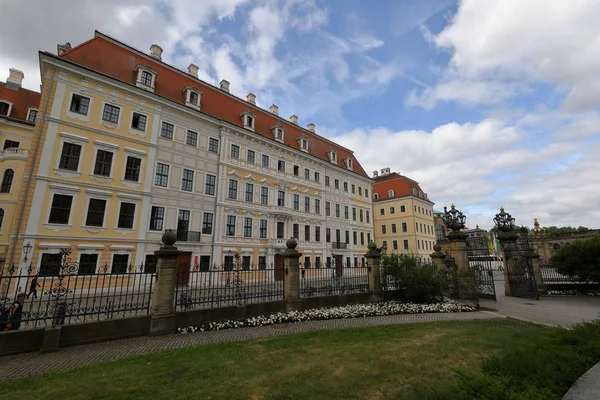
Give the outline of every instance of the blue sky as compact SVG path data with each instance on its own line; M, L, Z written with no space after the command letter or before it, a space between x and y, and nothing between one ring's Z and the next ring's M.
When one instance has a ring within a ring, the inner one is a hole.
M192 61L200 67L200 77L216 86L221 79L230 80L232 92L243 98L252 91L262 107L278 104L281 116L299 115L301 125L315 122L317 132L351 148L368 172L387 167L416 179L439 209L453 202L468 214L468 224L491 228L493 215L502 205L517 218L517 223L531 225L535 216L545 225L582 225L598 228L600 195L600 130L600 57L596 56L600 43L600 2L592 0L555 1L539 0L502 0L491 2L476 0L200 0L108 0L104 1L28 0L32 7L22 7L10 0L0 0L0 73L13 66L26 72L25 86L39 88L37 49L55 51L56 44L68 41L75 45L92 37L94 28L145 51L155 42L164 48L164 59L185 71ZM72 10L68 18L61 10Z

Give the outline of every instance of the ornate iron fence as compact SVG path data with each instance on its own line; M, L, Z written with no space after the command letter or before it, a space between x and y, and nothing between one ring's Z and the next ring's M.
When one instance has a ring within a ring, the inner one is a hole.
M284 296L284 268L271 265L244 265L236 258L233 265L212 266L209 270L201 271L182 271L177 275L175 293L175 307L176 311L223 307L228 306L241 306L247 304L283 300Z
M25 329L129 317L149 314L151 296L156 277L154 273L145 271L145 266L125 265L115 269L108 265L101 266L93 274L86 271L80 271L79 264L69 261L70 250L63 250L61 262L47 269L53 272L42 276L33 272L31 266L26 270L20 271L13 267L0 276L0 312L3 323L7 323L8 311L20 293L26 293L21 320L21 329Z
M300 264L300 297L308 297L368 292L369 290L369 267L360 265L345 265L329 268L313 268Z
M549 260L539 259L542 281L549 289L576 289L579 287L582 289L591 289L600 288L600 282L596 282L588 279L583 279L577 276L571 276L559 273Z

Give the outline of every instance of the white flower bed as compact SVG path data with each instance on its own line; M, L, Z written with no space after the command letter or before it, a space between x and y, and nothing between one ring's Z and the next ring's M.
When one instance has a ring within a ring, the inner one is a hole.
M548 290L547 293L549 295L572 295L583 296L600 297L600 290L588 290L584 291L576 290Z
M403 314L438 313L465 312L476 311L475 307L461 304L449 299L445 299L439 303L425 304L402 303L397 301L391 301L369 304L359 304L326 308L312 309L301 311L293 311L247 318L242 320L230 320L218 322L212 322L199 326L192 326L184 328L178 328L178 333L186 333L221 330L245 327L254 327L285 323L294 323L313 320L344 319Z

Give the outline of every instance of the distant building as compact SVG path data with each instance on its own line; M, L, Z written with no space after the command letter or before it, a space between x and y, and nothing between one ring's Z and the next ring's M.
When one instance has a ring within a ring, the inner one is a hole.
M596 229L581 233L551 234L547 234L540 226L538 219L534 217L534 229L531 230L529 234L529 244L536 248L542 260L547 260L551 258L555 251L566 245L582 240L588 239L600 234L600 230Z
M433 203L424 192L417 182L396 172L391 172L389 168L384 168L379 172L375 171L373 175L375 182L373 186L373 213L375 242L379 246L386 245L388 252L402 252L415 254L424 259L429 259L429 255L433 252L433 246L436 240L434 224Z

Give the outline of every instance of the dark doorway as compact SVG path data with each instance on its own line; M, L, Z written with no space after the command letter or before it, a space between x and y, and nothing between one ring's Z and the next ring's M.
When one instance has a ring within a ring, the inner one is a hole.
M276 281L282 281L284 278L284 259L282 255L280 254L275 254L274 259L274 277Z
M336 275L337 277L341 277L343 274L343 256L341 255L335 255L335 263Z
M178 256L177 261L177 286L185 286L189 284L190 270L192 252L183 252Z

